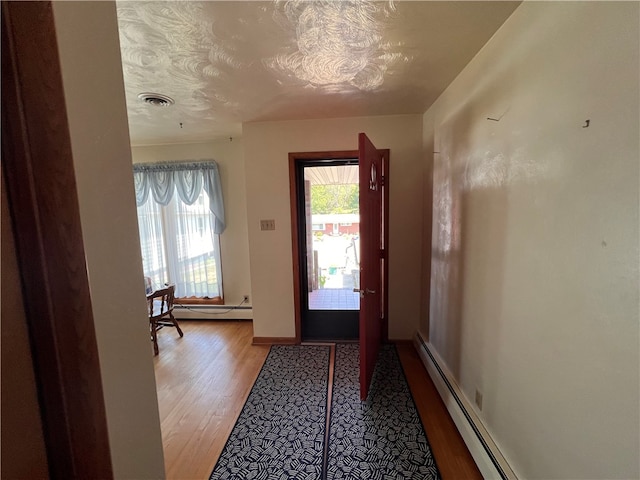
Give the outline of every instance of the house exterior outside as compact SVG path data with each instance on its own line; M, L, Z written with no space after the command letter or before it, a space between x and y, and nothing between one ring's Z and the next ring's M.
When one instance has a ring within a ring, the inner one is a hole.
M312 230L314 234L322 233L328 235L343 235L347 234L352 235L359 235L360 215L358 214L312 214Z

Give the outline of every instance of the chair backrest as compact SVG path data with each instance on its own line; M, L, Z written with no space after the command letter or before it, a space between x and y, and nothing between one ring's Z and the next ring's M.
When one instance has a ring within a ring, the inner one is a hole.
M175 284L168 284L165 288L157 290L148 295L147 298L149 305L149 317L155 318L164 316L168 314L173 310L175 294Z

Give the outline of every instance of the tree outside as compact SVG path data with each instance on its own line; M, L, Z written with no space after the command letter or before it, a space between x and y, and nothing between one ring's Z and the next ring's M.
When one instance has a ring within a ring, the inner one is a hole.
M312 214L328 214L359 213L359 186L356 184L328 184L324 185L311 185L311 210Z

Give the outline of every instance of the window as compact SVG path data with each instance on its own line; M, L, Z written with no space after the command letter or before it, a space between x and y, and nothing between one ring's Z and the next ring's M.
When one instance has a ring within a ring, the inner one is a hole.
M156 191L159 187L152 184L155 180L152 174L146 181L136 172L136 191L140 240L144 274L151 279L154 290L168 283L174 283L176 287L176 296L182 299L211 299L213 303L222 303L223 294L219 242L219 236L215 231L224 228L223 208L219 205L215 205L218 216L212 214L212 203L209 196L211 181L202 188L203 180L194 180L194 173L190 172L188 181L195 184L177 187L170 185L171 180L167 180L167 172L163 171L162 184L166 187L162 190L164 203L156 201ZM182 189L187 188L191 205L184 201ZM167 193L169 189L178 190L178 195ZM145 181L153 185L149 187L141 186ZM149 189L154 194L149 196ZM146 194L142 189L147 188ZM176 178L180 173L176 171Z
M317 224L312 224L312 230L320 231L325 229L325 224L323 223L315 223Z

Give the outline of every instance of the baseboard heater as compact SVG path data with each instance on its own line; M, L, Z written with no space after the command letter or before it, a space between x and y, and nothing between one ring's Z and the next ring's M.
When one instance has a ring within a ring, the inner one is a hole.
M517 477L493 441L477 415L473 410L469 402L456 383L433 348L424 339L421 334L417 333L414 339L414 345L422 361L438 391L465 443L484 478L489 479L517 480Z
M252 306L250 305L182 305L176 304L174 310L175 318L189 320L211 320L240 319L253 320L253 315Z

